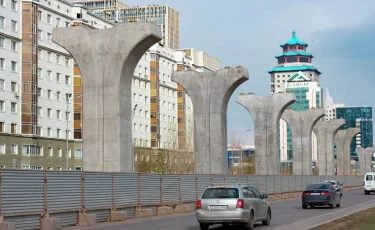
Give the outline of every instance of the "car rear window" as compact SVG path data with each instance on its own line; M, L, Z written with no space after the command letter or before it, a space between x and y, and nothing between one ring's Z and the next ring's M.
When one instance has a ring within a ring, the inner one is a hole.
M306 189L306 190L319 189L328 189L329 187L329 185L327 184L311 184L307 186Z
M372 181L373 179L372 180L372 175L367 175L366 177L366 181Z
M237 188L208 188L204 193L202 197L204 199L217 199L234 198L239 198L239 193Z

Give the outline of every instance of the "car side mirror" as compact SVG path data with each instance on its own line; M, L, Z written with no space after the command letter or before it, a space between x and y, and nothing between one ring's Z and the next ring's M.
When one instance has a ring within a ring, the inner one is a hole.
M264 199L268 198L268 195L267 194L263 194L262 197L262 199Z

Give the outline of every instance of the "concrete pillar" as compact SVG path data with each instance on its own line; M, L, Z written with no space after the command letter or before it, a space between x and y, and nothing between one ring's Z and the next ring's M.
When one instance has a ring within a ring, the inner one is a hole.
M317 121L325 115L324 109L311 109L303 111L295 111L288 109L283 112L282 119L286 121L290 127L292 132L293 166L293 174L298 175L312 175L312 130Z
M371 164L372 156L375 148L369 147L365 149L363 148L356 148L356 150L359 160L359 175L365 175L365 173L370 172L371 172Z
M350 146L353 139L359 132L360 134L360 128L349 128L345 130L339 130L336 134L334 138L334 143L336 143L337 167L337 175L349 174L350 172Z
M335 119L333 120L325 121L319 120L313 128L313 132L316 134L317 138L318 162L319 171L319 175L334 175L333 165L334 147L333 145L334 137L340 127L342 127L346 123L344 119Z
M248 71L243 68L226 68L213 72L177 71L172 73L172 80L182 86L187 92L191 98L194 110L194 132L195 160L196 173L201 174L224 174L228 171L227 148L227 107L229 99L236 88L242 83L248 79Z
M280 174L280 160L279 151L280 147L279 134L279 124L281 116L286 108L295 102L295 95L290 93L279 93L268 96L244 95L239 95L237 98L237 103L241 105L247 109L251 115L253 119L255 129L254 132L255 147L256 151L255 155L256 175L273 175Z
M4 222L4 217L2 216L0 216L0 230L13 230L17 229L15 227L15 223L11 222Z
M64 48L73 56L79 67L82 75L83 101L83 147L84 151L83 166L86 171L94 171L129 172L133 171L132 121L131 94L132 80L135 68L142 55L154 44L162 38L160 27L153 23L145 22L138 22L134 23L121 23L112 28L97 30L84 27L53 28L52 40Z

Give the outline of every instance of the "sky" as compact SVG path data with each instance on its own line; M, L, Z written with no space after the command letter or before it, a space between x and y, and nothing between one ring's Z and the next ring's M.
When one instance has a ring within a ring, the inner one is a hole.
M178 11L180 15L180 48L197 48L217 57L221 60L221 67L241 65L249 70L249 80L245 82L233 93L228 106L228 144L231 139L231 133L236 132L241 138L240 143L253 145L254 141L253 132L253 122L251 116L243 107L236 103L237 95L242 92L250 92L263 96L270 94L270 76L267 71L273 68L276 64L275 56L283 52L279 45L287 41L295 30L299 39L309 43L308 51L314 55L313 63L322 73L320 80L321 88L328 88L335 102L344 102L346 106L360 105L375 106L375 78L374 74L375 62L375 0L352 1L346 0L285 0L281 1L277 0L260 1L250 0L236 0L232 1L216 0L121 0L129 6L137 6L153 4L167 5Z

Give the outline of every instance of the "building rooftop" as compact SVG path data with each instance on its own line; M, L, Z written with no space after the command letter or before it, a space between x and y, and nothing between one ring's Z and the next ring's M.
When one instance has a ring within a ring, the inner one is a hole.
M286 46L287 45L299 45L308 46L308 44L300 40L296 37L296 31L292 31L292 36L286 43L279 45L282 47Z
M284 56L298 56L296 55L305 56L311 56L313 59L313 55L307 52L303 51L294 51L290 52L286 52L276 56L274 57L278 58Z
M309 65L302 65L300 66L279 66L275 67L267 72L270 72L268 73L279 72L284 72L301 71L315 71L321 74L321 73L318 69L313 66Z

